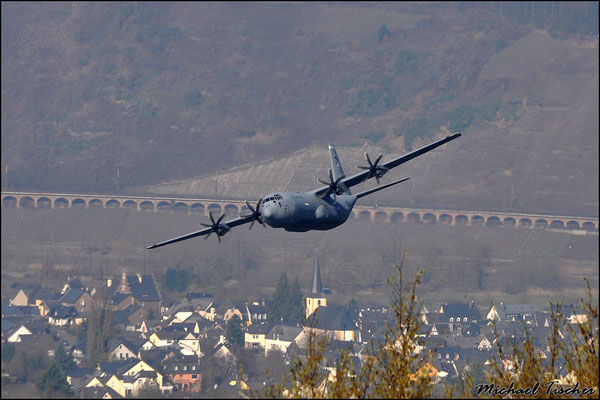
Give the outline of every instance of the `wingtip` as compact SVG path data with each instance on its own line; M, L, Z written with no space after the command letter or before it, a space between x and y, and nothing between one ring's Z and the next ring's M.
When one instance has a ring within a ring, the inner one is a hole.
M152 246L148 246L147 249L152 249L156 247L156 245L150 245Z

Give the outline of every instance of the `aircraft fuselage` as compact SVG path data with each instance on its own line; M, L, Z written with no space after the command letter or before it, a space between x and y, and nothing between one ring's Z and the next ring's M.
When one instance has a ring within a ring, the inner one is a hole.
M303 232L311 230L327 230L332 229L344 223L348 218L357 199L356 195L337 195L334 201L331 195L323 198L311 193L289 192L279 192L267 195L262 201L260 207L260 212L265 223L274 228L283 228L287 231L298 232Z

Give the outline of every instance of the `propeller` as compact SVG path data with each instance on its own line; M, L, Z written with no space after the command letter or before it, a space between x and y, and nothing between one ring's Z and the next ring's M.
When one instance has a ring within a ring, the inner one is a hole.
M231 229L225 224L220 224L221 220L227 215L224 213L215 221L211 210L209 210L209 216L212 224L205 224L199 222L199 225L206 227L210 227L211 231L204 237L205 241L213 232L216 232L219 243L221 242L220 237L225 235Z
M359 168L365 170L369 170L369 174L366 180L372 177L376 177L377 184L379 184L379 180L389 169L389 168L382 166L377 165L381 159L383 155L381 155L376 159L374 163L372 163L369 157L368 153L365 153L365 157L369 165L368 167L364 166L356 166Z
M256 209L253 208L248 202L249 201L245 201L247 207L250 211L250 213L249 214L241 215L241 217L246 218L253 218L253 219L250 225L249 229L252 229L254 222L256 221L265 228L266 228L260 214L259 209L260 204L262 200L261 198L257 203L256 205Z
M346 185L340 182L341 180L345 178L345 175L343 174L334 181L332 171L330 167L329 172L329 176L330 180L329 182L323 181L325 180L318 179L319 182L328 186L327 190L319 197L324 198L333 193L335 200L336 195L339 195L345 192L347 189Z

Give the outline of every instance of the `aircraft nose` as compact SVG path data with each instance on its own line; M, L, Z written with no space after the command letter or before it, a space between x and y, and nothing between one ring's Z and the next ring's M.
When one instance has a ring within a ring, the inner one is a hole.
M266 218L268 218L272 216L272 210L269 208L264 208L262 212L262 215Z

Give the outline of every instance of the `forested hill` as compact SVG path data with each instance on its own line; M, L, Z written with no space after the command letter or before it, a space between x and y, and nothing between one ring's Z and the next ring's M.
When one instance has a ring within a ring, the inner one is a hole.
M598 107L598 2L351 3L328 3L2 2L2 177L3 189L92 192L128 189L175 179L187 179L244 164L284 156L307 147L333 142L340 146L378 145L390 153L406 151L448 131L465 131L456 158L444 152L443 167L458 176L452 187L444 186L444 178L433 171L426 182L438 188L415 192L411 201L469 207L487 202L490 182L513 196L494 208L529 209L551 194L558 197L544 208L557 213L574 206L581 213L597 213ZM573 204L569 197L573 192L582 194Z

